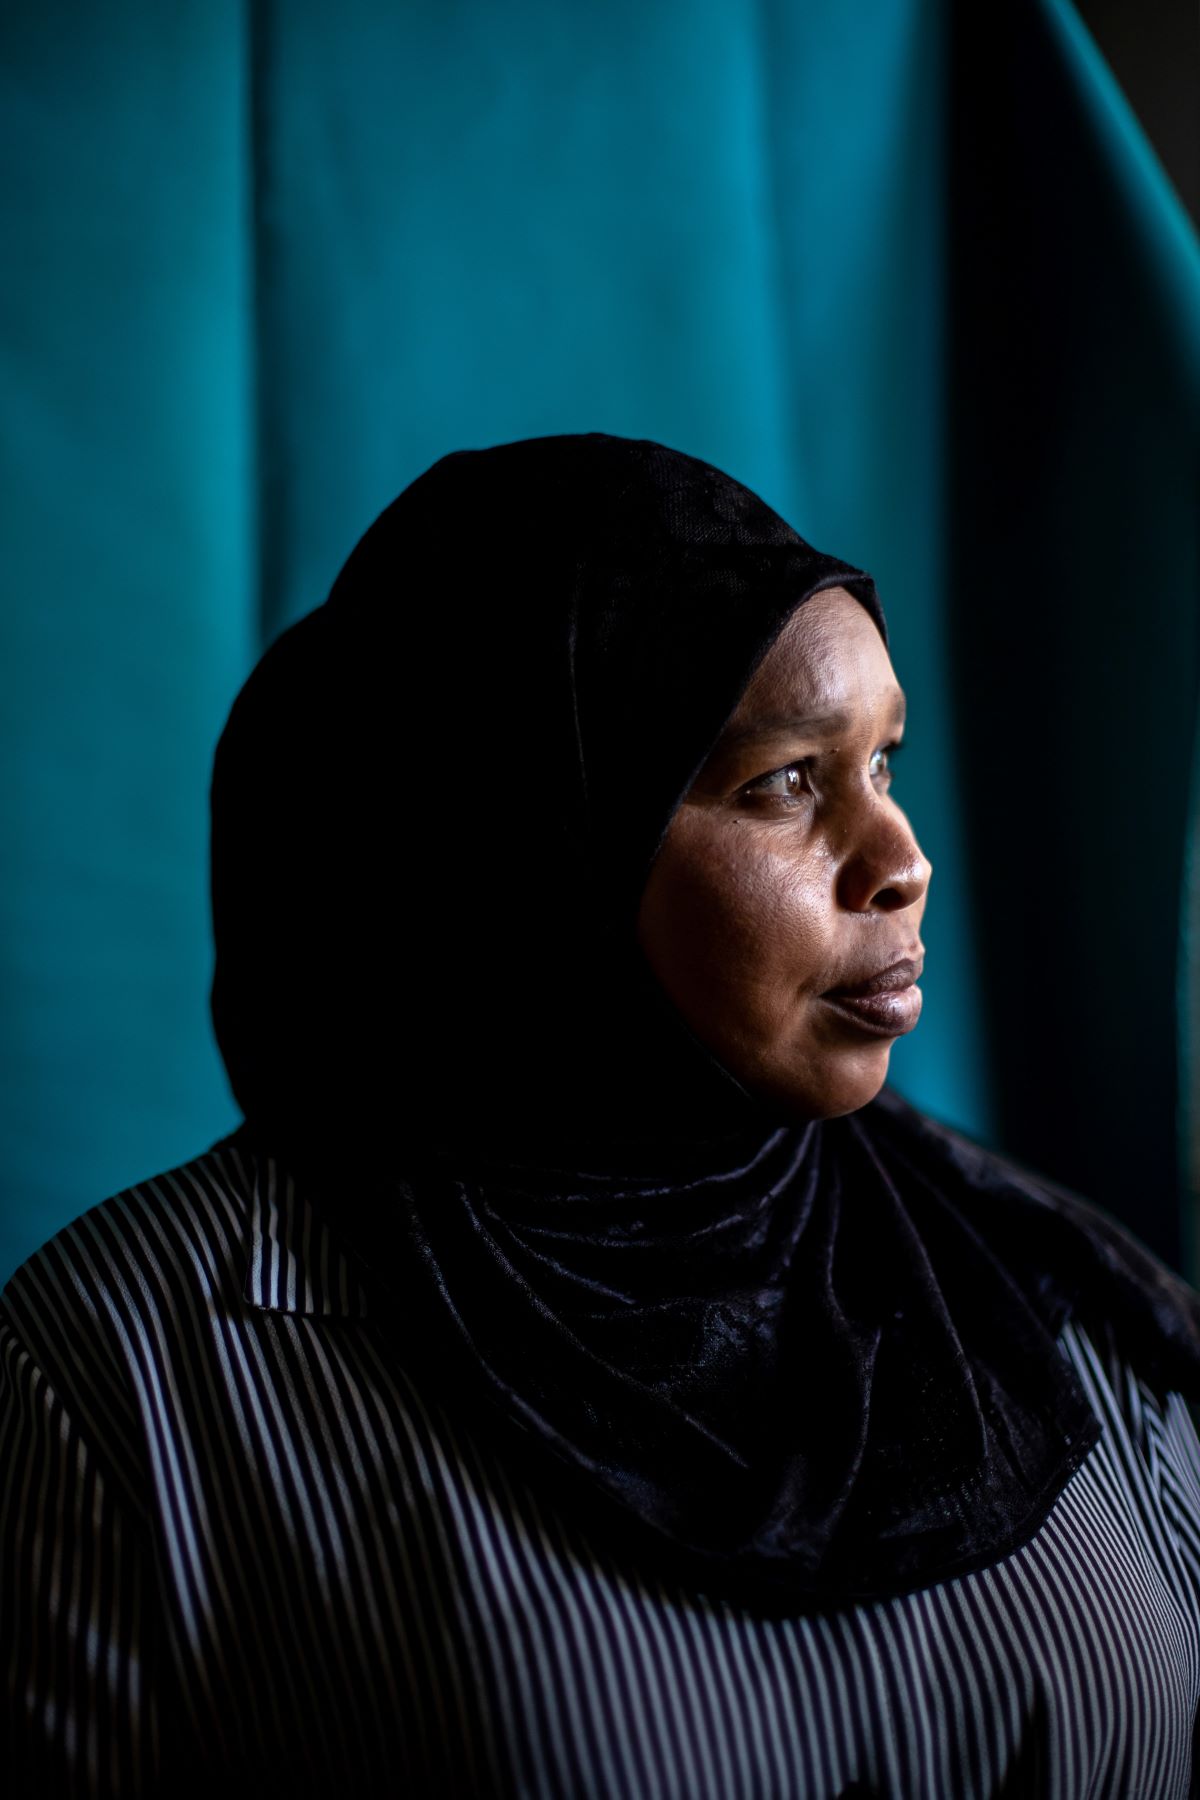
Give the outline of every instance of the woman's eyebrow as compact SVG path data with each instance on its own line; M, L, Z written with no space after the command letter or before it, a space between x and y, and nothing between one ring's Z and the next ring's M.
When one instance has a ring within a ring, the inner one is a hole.
M735 748L761 739L778 737L788 734L815 736L843 734L853 728L854 718L845 708L817 714L778 714L755 719L741 726L728 729L722 736L723 748ZM888 712L889 718L897 727L904 724L906 713L905 696L897 689Z

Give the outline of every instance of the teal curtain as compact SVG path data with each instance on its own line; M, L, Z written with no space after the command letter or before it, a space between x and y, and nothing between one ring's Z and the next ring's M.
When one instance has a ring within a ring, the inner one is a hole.
M5 422L0 487L5 589L0 615L0 863L0 1056L1 1274L99 1195L212 1139L233 1117L207 1026L206 788L211 750L224 709L259 644L253 526L255 481L250 428L253 377L244 21L234 0L168 7L31 2L0 8L0 161L3 165L5 278L0 284L0 384Z
M11 278L0 297L0 366L10 423L2 497L10 573L0 677L11 778L0 794L8 876L0 893L0 1127L5 1183L1 1274L62 1222L116 1187L196 1153L236 1120L207 1026L206 779L213 743L235 689L265 641L320 600L351 542L398 489L447 448L586 428L652 436L711 459L750 483L817 542L877 573L914 719L902 790L935 866L925 1021L893 1059L898 1084L934 1113L1047 1166L1124 1212L1170 1256L1180 1254L1179 1069L1175 999L1190 746L1197 712L1196 559L1188 476L1200 313L1196 247L1176 200L1074 13L1056 0L1021 0L973 36L966 11L924 1L612 0L604 8L520 0L501 10L474 0L254 0L86 7L10 6L2 23ZM1154 1141L1149 1182L1134 1147Z

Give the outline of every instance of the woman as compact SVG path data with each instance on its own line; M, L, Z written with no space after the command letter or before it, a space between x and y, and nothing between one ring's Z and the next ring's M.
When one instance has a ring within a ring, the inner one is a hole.
M246 1124L206 1154L91 1211L31 1260L7 1289L3 1545L17 1791L439 1794L572 1796L1185 1795L1200 1682L1200 1451L1182 1398L1200 1390L1198 1300L1104 1215L1013 1170L918 1115L883 1087L892 1042L917 1023L927 865L889 788L904 710L870 578L811 549L754 495L707 465L652 444L589 435L446 457L375 522L322 606L273 645L239 697L218 751L213 790L214 1022Z

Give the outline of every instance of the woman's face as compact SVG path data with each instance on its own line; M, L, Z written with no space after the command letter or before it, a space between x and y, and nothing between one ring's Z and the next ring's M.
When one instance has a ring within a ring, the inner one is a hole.
M891 796L890 757L902 737L904 701L884 645L867 611L844 589L835 587L799 606L760 665L733 716L672 821L643 892L638 937L653 972L693 1031L746 1088L778 1103L789 1118L831 1117L853 1111L874 1097L885 1080L892 1043L918 1021L923 950L919 934L930 874L905 815Z

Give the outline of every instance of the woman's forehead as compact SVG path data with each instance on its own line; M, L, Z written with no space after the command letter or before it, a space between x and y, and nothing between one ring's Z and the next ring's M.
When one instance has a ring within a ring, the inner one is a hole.
M734 731L775 718L850 716L903 705L903 698L885 645L868 611L843 588L834 588L815 595L792 613L755 671L729 723Z

